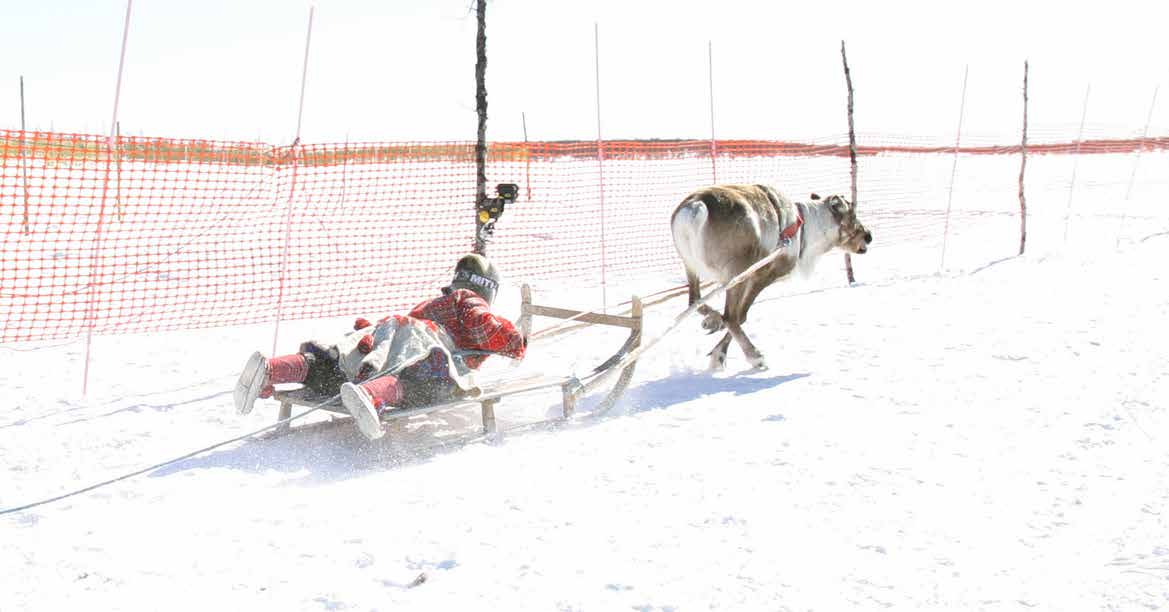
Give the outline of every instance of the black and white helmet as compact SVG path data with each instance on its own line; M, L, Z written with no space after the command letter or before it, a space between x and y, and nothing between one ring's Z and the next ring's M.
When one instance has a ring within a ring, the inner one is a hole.
M494 301L499 285L499 276L494 265L484 256L476 254L467 254L460 258L455 267L454 278L444 292L448 293L461 288L468 289L476 293L490 304Z

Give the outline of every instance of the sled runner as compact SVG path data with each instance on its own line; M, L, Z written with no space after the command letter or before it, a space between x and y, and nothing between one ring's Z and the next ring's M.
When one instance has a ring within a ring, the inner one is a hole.
M595 416L603 415L616 403L627 387L633 375L636 362L622 363L627 354L640 345L642 332L642 303L636 295L632 297L629 316L603 314L532 304L530 287L526 284L521 287L521 313L515 324L527 338L531 335L532 318L537 316L575 321L582 325L606 325L629 329L629 335L620 349L585 376L552 376L538 375L499 379L479 385L463 398L444 403L391 410L383 413L380 417L382 424L434 412L479 407L483 431L486 435L496 433L495 407L502 399L515 395L557 388L561 389L562 419L573 418L579 399L600 389L616 376L607 394L589 414ZM339 398L302 388L293 390L277 390L272 397L281 403L277 420L282 423L291 417L293 406L318 407L337 414L350 415ZM276 432L288 432L290 425L284 422Z

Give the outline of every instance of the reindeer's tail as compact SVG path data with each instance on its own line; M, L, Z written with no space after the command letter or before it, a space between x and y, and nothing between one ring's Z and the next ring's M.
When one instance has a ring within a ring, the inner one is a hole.
M694 303L701 297L699 272L705 268L703 253L705 252L704 231L709 214L706 204L699 198L688 198L679 205L671 219L671 230L675 247L684 265L688 284L690 305Z

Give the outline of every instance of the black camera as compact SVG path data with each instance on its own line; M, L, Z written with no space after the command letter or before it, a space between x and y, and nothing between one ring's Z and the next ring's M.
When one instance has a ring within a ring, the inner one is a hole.
M496 187L497 198L510 202L516 200L519 192L517 184L509 183L499 183Z
M485 198L478 204L477 225L477 247L481 249L485 246L487 241L493 236L495 224L502 215L506 204L517 200L519 191L517 184L509 183L501 183L496 185L496 198Z

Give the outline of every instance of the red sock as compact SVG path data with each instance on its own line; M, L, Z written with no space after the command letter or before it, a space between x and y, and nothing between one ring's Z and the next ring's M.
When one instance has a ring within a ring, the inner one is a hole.
M394 376L388 375L363 383L359 386L368 393L372 400L374 407L380 411L383 407L399 405L404 397L404 384Z
M302 353L270 358L267 364L268 366L269 384L298 383L304 382L308 375L308 364Z

